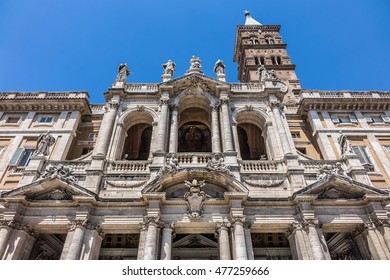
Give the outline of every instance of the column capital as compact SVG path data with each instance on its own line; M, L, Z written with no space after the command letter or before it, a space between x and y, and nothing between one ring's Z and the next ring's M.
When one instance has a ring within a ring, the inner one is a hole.
M144 221L145 222L141 223L141 227L144 228L146 227L146 229L151 225L157 227L155 228L161 227L162 224L159 222L159 218L161 217L150 217L146 216L148 217L144 217Z
M228 104L230 99L228 98L230 97L225 96L227 97L220 97L220 104L223 105L227 105Z
M169 97L161 97L160 100L160 106L167 105L168 105L169 101Z
M385 218L384 219L378 218L377 218L373 220L373 224L374 223L376 227L390 227L390 220Z
M171 104L170 103L169 108L171 112L178 111L179 107L179 106L175 104Z
M15 228L19 223L14 220L1 219L0 222L0 228L7 227L11 228Z
M231 218L231 225L239 224L244 225L245 220L245 216L235 216Z
M222 221L224 222L217 222L215 226L217 232L218 232L222 229L226 229L226 230L230 228L231 227L231 223L226 221Z
M79 219L78 219L71 221L67 226L67 228L69 232L77 230L75 229L77 228L81 228L86 229L88 222L88 220L87 219L83 220Z
M104 238L105 234L105 233L102 229L100 224L94 223L90 223L88 222L86 226L86 229L94 231L96 231L101 238L102 239Z
M218 104L216 105L211 105L210 108L212 112L214 112L218 113L220 105Z

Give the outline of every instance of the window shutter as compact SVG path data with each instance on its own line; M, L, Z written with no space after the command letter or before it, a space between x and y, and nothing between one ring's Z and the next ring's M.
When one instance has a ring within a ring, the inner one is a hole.
M9 166L17 166L19 161L21 157L24 152L24 148L20 147L18 147L11 159L9 163Z
M358 122L356 117L354 116L356 115L351 114L350 113L349 118L352 124L353 123L357 123Z
M372 123L373 121L373 120L370 115L364 115L364 117L367 123Z
M390 116L385 115L381 115L382 120L387 123L388 122L390 122Z
M336 117L338 116L334 114L330 114L330 117L333 123L339 123L340 121L338 117Z

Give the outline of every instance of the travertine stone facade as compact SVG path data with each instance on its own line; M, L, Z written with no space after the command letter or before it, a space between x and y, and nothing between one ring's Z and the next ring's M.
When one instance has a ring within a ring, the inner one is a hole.
M106 104L90 104L87 92L4 92L0 97L0 259L143 259L147 260L198 259L246 260L259 259L390 259L390 132L390 92L317 91L301 89L295 71L279 33L280 26L259 24L247 15L247 25L237 27L234 59L239 65L238 76L241 83L230 83L222 61L216 61L215 78L204 75L199 57L191 57L189 68L184 75L175 77L175 65L171 60L165 64L160 84L139 84L127 82L130 72L124 63L119 66L117 79L105 94Z

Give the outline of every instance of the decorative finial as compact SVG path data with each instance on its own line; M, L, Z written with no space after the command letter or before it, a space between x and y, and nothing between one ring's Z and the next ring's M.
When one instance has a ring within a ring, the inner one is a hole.
M250 15L250 11L246 10L244 12L245 16Z

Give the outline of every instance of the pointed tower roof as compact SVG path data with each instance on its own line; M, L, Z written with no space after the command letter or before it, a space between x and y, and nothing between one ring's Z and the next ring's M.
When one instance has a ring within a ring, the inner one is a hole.
M245 25L262 25L261 23L252 18L249 11L247 10L243 12L245 12L246 22L245 20Z

